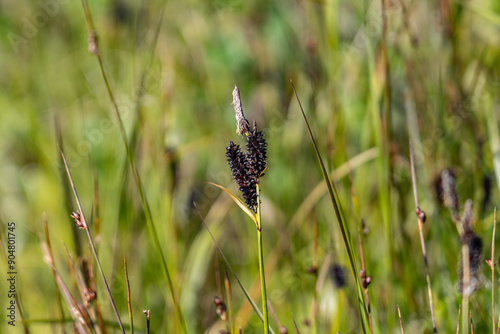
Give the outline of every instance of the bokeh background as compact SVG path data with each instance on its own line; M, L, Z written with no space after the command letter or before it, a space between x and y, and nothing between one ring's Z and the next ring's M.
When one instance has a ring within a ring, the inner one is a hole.
M255 226L224 192L205 182L214 182L237 192L226 161L225 148L231 140L243 144L236 134L231 92L237 83L247 119L256 121L268 140L268 169L262 181L264 241L268 296L280 323L294 333L292 314L301 333L361 333L356 295L338 225L290 80L294 83L328 169L335 172L335 180L359 260L357 234L363 220L370 231L363 238L365 265L373 280L369 290L375 333L399 333L398 304L401 310L406 332L432 332L425 276L411 183L408 142L414 142L420 206L426 213L425 233L438 330L443 333L455 330L461 297L457 289L461 241L448 212L440 203L435 182L445 167L454 173L461 205L468 197L474 201L475 232L483 239L483 259L490 258L494 208L499 199L500 159L499 123L500 119L500 2L493 0L451 1L366 0L276 1L209 0L169 1L93 0L89 3L105 68L124 123L189 333L216 333L228 325L217 318L213 298L221 293L225 268L192 203L196 202L229 262L258 305L260 294ZM146 320L141 310L150 309L152 333L180 333L170 294L148 230L139 194L97 59L88 52L88 30L81 1L61 0L20 1L2 0L0 4L0 176L0 217L4 252L7 222L16 222L17 293L22 303L24 326L18 309L15 329L6 324L7 293L5 251L1 260L0 300L2 333L61 333L61 318L53 276L42 251L44 212L47 220L56 266L78 302L77 281L64 247L74 260L91 258L85 232L76 228L69 214L77 210L57 148L57 142L64 148L77 190L122 320L129 325L123 255L127 256L135 330L145 332ZM477 332L487 332L491 323L491 273L486 265L480 271L481 289L472 296L471 309ZM235 324L247 333L262 333L261 325L234 279L230 276ZM96 270L97 297L109 332L119 332L110 305ZM329 273L335 268L344 268L345 286L338 286ZM67 305L62 301L66 329L70 333L73 325Z

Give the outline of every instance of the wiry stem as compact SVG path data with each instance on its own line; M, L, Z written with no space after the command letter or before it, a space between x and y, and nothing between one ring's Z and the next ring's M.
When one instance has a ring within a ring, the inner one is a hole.
M59 148L67 173L70 184L74 194L81 218L81 222L82 222L88 238L89 243L95 259L106 289L109 298L114 312L121 330L123 334L125 334L125 332L119 315L106 279L103 272L96 250L93 241L89 228L84 216L83 210L80 203L70 172L66 159L62 150Z
M44 211L43 216L43 223L45 236L46 238L47 250L50 257L51 266L50 266L53 276L55 287L56 295L56 299L58 307L60 313L61 321L62 323L64 320L64 315L61 298L61 294L58 288L56 275L56 271L55 267L53 263L53 256L51 244L49 234L47 222L47 215ZM63 326L61 326L61 333L66 334L66 331L63 324Z
M469 305L470 283L470 262L469 245L465 243L462 246L462 258L463 274L462 278L463 282L462 289L462 334L468 334L469 331L467 315L469 312Z
M259 184L256 185L257 201L257 223L258 245L259 263L259 267L261 286L262 300L264 328L264 333L267 334L269 333L269 327L267 299L266 285L265 282L264 260L263 256L262 233L261 213L260 196L260 189Z
M373 329L371 312L370 299L369 297L368 284L364 289L366 301L366 305L368 314L370 333L373 333ZM362 243L361 234L358 230L358 235L360 251L360 256L363 274L364 272L366 275L366 270L365 265L363 248Z
M147 200L135 161L133 153L129 145L126 133L122 119L120 115L118 105L112 89L111 84L107 75L99 48L96 32L87 0L82 0L84 11L89 33L89 41L88 46L89 52L97 57L99 65L113 108L115 114L118 121L119 130L126 149L127 157L138 189L146 220L149 232L156 250L160 258L163 270L166 277L168 286L182 331L187 334L185 322L180 307L179 302L175 293L173 285L173 281L170 275L165 257L157 234L149 204Z
M433 326L433 333L436 334L437 330L434 312L433 304L432 291L428 265L424 235L423 234L423 225L425 218L425 213L421 210L419 206L417 189L413 149L411 141L409 145L410 153L411 171L414 197L417 217L418 217L418 224L421 244L425 267L429 301L432 320Z
M401 334L404 334L404 332L402 320L401 313L399 305L397 306L398 310L398 314L400 323Z
M230 283L227 271L227 269L225 269L224 283L226 292L228 311L229 316L230 332L231 334L235 334L235 330L234 313L232 302L232 295Z
M492 288L491 286L492 292L492 333L495 334L495 300L494 295L495 287L494 268L496 263L494 259L495 253L495 244L496 224L497 220L496 219L496 208L495 206L494 213L494 222L492 240L492 244L491 257L489 261L487 261L491 269L492 273Z
M124 256L124 269L126 282L127 294L127 301L130 324L131 334L134 334L134 329L133 316L131 302L131 298L130 285L129 281L127 263L126 256Z

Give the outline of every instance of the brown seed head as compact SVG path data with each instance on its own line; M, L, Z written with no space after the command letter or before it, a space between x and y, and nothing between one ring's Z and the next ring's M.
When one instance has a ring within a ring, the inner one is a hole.
M79 212L72 212L71 216L74 220L76 226L81 229L86 229L85 224L83 220L83 218Z
M85 300L89 303L95 300L97 296L96 292L90 288L86 288L84 291L84 296Z

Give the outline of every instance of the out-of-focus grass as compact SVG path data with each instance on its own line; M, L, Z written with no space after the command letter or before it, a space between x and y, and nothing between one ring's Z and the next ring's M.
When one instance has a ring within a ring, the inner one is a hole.
M461 297L456 290L460 242L447 211L440 206L433 182L444 167L454 170L461 203L473 198L477 233L483 238L484 254L489 254L493 208L499 201L494 162L499 121L500 6L493 0L465 3L387 2L387 77L382 56L382 14L379 2L315 1L168 1L151 66L146 68L162 3L117 1L90 2L104 59L129 138L136 126L138 135L134 153L190 333L204 332L218 320L212 298L218 293L214 269L214 247L192 205L195 200L243 283L260 298L254 227L228 198L205 181L233 187L223 149L236 135L230 95L235 83L241 88L244 112L264 130L269 146L269 168L262 182L264 238L268 297L282 324L293 332L292 311L302 333L308 331L304 321L309 318L316 279L305 271L313 264L313 220L318 222L318 264L328 255L347 269L347 261L331 206L325 192L294 234L289 222L322 177L288 80L293 78L330 171L360 153L377 146L380 155L351 171L361 217L371 230L363 240L368 274L373 277L370 292L376 334L398 331L396 304L400 305L406 332L431 330L424 269L412 199L408 149L409 132L415 144L420 205L427 214L426 237L438 330L445 333L455 329ZM123 321L128 323L123 253L127 258L136 329L145 330L144 309L150 309L153 332L176 332L175 314L158 258L149 237L138 193L125 160L126 154L96 60L87 51L87 35L81 2L48 0L40 2L1 2L0 125L0 217L4 228L9 221L16 222L17 289L29 320L57 319L57 303L50 269L44 262L37 235L42 235L42 213L46 211L56 265L68 285L76 290L62 243L75 255L74 225L67 210L56 142L56 119L60 126L66 155L86 216L93 210L94 176L98 177L100 218L99 255ZM317 332L360 332L354 285L348 277L346 287L338 290L328 278L318 294ZM491 319L489 284L485 275L484 288L470 298L476 332L486 332ZM244 327L245 333L260 332L261 326L236 284L232 283L236 325ZM345 177L336 183L353 236L358 223L351 200L349 179ZM146 69L145 92L138 116L135 112L135 100L141 73ZM99 301L106 320L114 321L101 282L97 281ZM390 119L386 125L384 88L390 82ZM8 305L6 280L0 279L0 307ZM44 333L51 328L46 324L30 323L31 333ZM2 332L21 331L20 315L15 330L2 321ZM88 248L81 232L82 255L88 257Z

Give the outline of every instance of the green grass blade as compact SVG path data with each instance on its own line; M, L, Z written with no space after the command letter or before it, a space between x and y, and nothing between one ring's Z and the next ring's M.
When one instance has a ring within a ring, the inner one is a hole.
M255 214L249 209L248 208L243 201L231 192L226 188L224 187L211 182L206 182L209 184L217 187L225 191L238 206L252 219L253 222L257 224L257 220Z
M359 278L355 259L355 255L351 240L350 232L344 217L342 209L335 186L331 181L320 154L306 116L295 88L291 81L293 89L301 110L304 119L313 145L316 153L321 170L327 186L328 190L341 232L348 257L351 269L355 282L358 298L358 305L361 316L363 333L368 333L368 315L363 295L363 292Z
M114 112L118 121L119 130L127 153L127 157L137 186L144 211L149 232L154 244L156 252L160 259L163 271L167 280L169 291L173 301L179 323L183 333L187 333L186 325L184 319L174 288L172 279L169 272L166 259L157 234L154 222L149 204L147 200L132 150L129 145L122 118L121 118L116 98L113 92L109 78L105 69L102 56L98 45L97 34L93 22L89 6L87 0L82 0L86 20L88 28L89 38L89 51L96 56L98 61L100 70L108 92Z
M199 210L196 204L197 203L193 203L204 225L211 237L221 256L231 272L235 278L238 284L257 315L264 324L264 318L261 311L259 310L258 306L253 300L250 295L247 291L242 284L223 253L219 245L213 236L209 228ZM273 329L269 327L270 333L274 334Z

